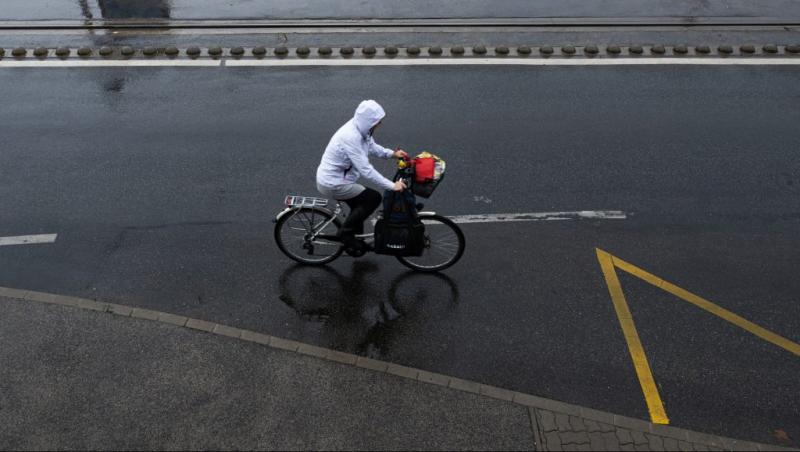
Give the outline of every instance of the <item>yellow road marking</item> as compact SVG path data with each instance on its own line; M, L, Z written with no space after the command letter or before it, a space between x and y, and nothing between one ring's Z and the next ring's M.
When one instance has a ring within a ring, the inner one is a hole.
M743 318L736 314L705 299L657 277L648 272L609 254L615 266L668 292L747 331L796 355L800 356L800 344L796 343Z
M596 249L597 256L602 270L621 326L648 406L652 422L665 424L669 422L667 417L643 348L616 272L615 267L666 291L757 336L800 357L800 344L793 342L701 297L683 289L602 250Z
M648 408L652 422L659 424L668 424L669 420L667 416L641 342L638 334L614 267L613 257L600 249L596 249L598 259L606 281L612 301L630 353Z

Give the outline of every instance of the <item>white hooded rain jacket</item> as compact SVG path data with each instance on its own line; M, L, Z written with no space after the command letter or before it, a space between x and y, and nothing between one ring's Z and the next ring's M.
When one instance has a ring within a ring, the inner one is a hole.
M377 144L369 133L370 129L374 126L385 116L385 112L381 106L373 100L366 100L360 103L353 118L345 124L334 134L326 148L317 171L317 184L331 189L346 185L354 184L359 178L363 177L382 189L393 189L394 183L375 170L369 161L370 155L386 159L391 158L395 152Z

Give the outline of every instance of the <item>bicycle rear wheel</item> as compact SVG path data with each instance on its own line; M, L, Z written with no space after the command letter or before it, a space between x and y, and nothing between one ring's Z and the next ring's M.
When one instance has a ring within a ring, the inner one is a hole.
M398 260L404 265L414 270L422 272L435 272L443 270L455 264L461 257L465 249L465 238L463 232L451 219L438 215L421 217L425 227L425 247L422 256L397 256Z
M340 226L340 218L334 218L329 224L328 222L333 216L329 211L315 208L299 207L282 216L275 225L274 236L279 249L290 258L298 262L309 265L321 265L333 261L343 252L343 247L340 242L319 238L318 235L335 236ZM317 237L312 241L312 236Z

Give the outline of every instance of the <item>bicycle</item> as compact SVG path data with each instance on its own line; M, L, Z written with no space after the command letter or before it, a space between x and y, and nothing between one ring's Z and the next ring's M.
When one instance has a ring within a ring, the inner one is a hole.
M344 247L337 233L343 222L343 201L337 201L334 210L328 208L329 199L307 196L289 195L284 199L285 209L278 214L275 220L274 236L279 249L291 259L306 265L324 265L337 259L344 252ZM458 225L448 218L431 211L422 211L423 205L418 203L415 207L419 218L425 226L424 250L421 256L395 256L398 261L407 267L420 272L437 272L450 267L460 259L465 249L465 237ZM413 167L401 167L394 179L404 179L409 190L413 188ZM374 233L355 235L366 244L365 252L373 251ZM382 214L380 209L373 218Z

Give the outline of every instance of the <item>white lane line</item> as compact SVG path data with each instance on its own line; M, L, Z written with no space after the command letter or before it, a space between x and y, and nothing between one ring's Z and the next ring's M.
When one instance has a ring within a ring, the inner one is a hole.
M40 235L12 236L10 237L0 237L0 246L19 245L38 244L55 243L58 234L42 234Z
M699 57L684 58L600 58L501 58L413 58L391 59L305 59L226 60L226 66L233 67L264 67L317 66L444 66L453 65L457 66L486 65L548 66L593 66L658 65L800 65L800 57L778 58Z
M656 58L645 57L641 58L532 58L408 58L390 59L386 58L362 59L280 59L246 60L227 59L215 60L46 60L16 61L4 60L0 61L0 68L63 68L124 67L263 67L370 66L480 66L488 65L509 66L640 66L644 65L729 66L743 65L748 66L800 65L800 57L751 58L729 57L711 57L672 58L668 57Z
M566 212L544 212L522 213L494 214L472 215L460 215L447 217L455 222L463 224L470 223L520 222L531 221L549 221L590 219L611 220L620 220L628 218L626 213L621 211L568 211Z
M62 68L85 67L93 68L98 67L217 67L221 66L222 60L111 60L53 60L31 61L5 61L0 61L0 68Z

